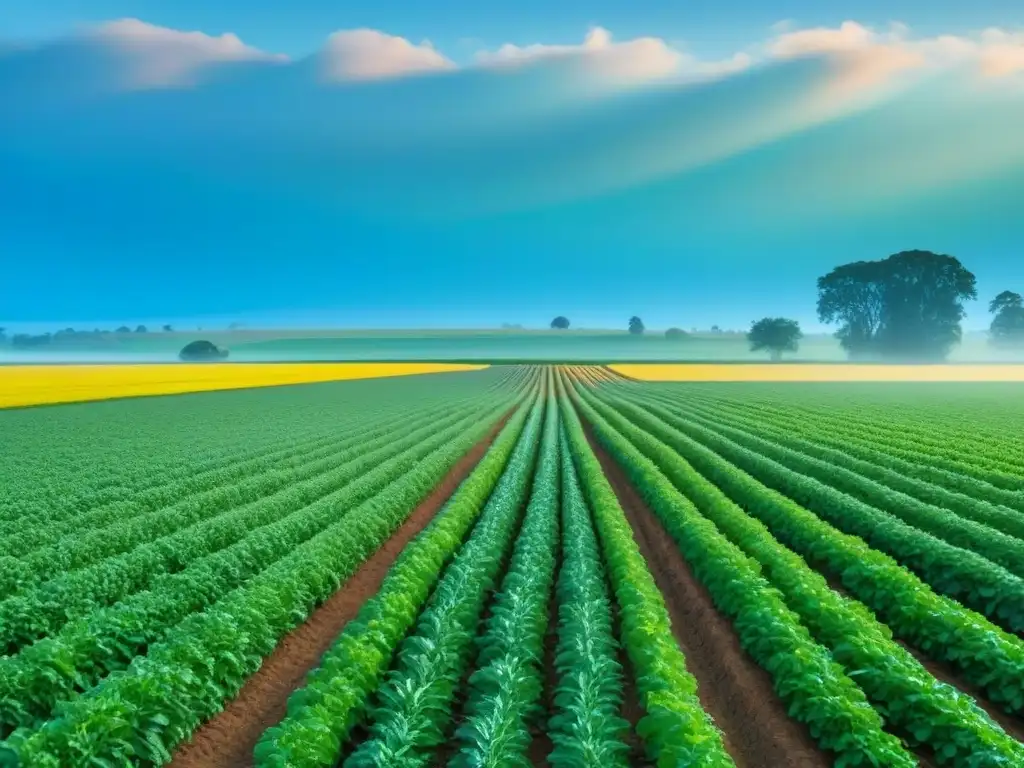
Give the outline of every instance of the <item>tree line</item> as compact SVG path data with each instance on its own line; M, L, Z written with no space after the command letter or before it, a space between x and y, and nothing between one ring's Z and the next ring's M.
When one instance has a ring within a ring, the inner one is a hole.
M112 333L121 334L140 333L149 333L148 328L144 325L139 325L134 329L127 326L122 326L113 331L96 328L90 331L67 328L52 333L48 332L40 334L17 333L12 335L9 340L11 345L18 348L30 348L43 346L72 337L92 337L108 335ZM5 328L0 327L0 344L6 343L8 339ZM166 332L173 332L172 325L163 325L161 331Z
M822 323L840 326L834 335L851 360L862 361L943 362L962 337L961 322L965 316L964 301L977 299L976 277L955 257L922 250L909 250L875 261L858 261L839 266L817 280L817 316ZM1024 296L1006 289L990 302L989 311L993 317L989 330L990 341L995 347L1024 348ZM752 323L746 337L752 351L767 351L776 361L785 353L796 352L803 335L797 320L780 317L766 317ZM640 317L632 317L628 325L630 334L639 335L645 331ZM550 325L556 329L569 329L569 319L559 315ZM680 329L672 327L665 336L679 338L687 334Z

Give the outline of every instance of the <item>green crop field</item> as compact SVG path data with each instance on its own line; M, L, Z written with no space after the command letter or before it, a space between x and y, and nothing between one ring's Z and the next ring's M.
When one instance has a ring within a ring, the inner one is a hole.
M256 766L260 768L753 767L894 767L1012 768L1024 765L1024 392L1014 383L640 383L598 366L510 365L469 371L0 410L0 766Z

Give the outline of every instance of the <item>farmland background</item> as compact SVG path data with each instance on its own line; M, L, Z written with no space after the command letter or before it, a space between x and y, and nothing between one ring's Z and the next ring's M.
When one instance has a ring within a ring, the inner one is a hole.
M43 347L22 349L0 344L0 363L39 362L83 363L104 362L175 362L180 349L195 339L205 339L230 350L230 362L410 361L467 362L672 362L676 361L737 362L766 361L767 355L750 351L744 332L693 331L681 339L667 339L661 331L650 330L640 337L616 330L349 330L327 329L249 329L241 330L177 330L173 332L80 334L58 337ZM1024 362L1021 353L991 348L986 333L967 332L962 343L952 350L950 363L997 362ZM785 358L790 362L847 362L837 340L829 334L808 334L801 342L798 352Z

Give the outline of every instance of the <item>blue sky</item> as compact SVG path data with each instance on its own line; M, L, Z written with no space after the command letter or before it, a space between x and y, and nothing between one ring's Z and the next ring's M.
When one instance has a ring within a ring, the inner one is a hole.
M251 324L325 324L365 327L542 325L555 314L570 314L578 325L617 327L637 313L651 326L744 326L761 315L787 314L814 328L814 279L840 263L920 247L956 255L977 274L982 299L1008 288L1024 291L1024 146L1015 127L1024 124L1024 12L1018 2L937 2L631 3L332 2L248 3L6 0L0 52L0 103L11 118L0 123L0 324L86 324L239 319ZM981 302L971 308L970 325L986 324Z
M718 0L559 0L518 0L512 3L501 0L372 0L291 0L285 5L278 0L248 0L244 3L204 0L5 0L4 29L9 37L46 38L62 34L75 25L125 17L140 18L154 24L179 29L199 29L212 34L234 32L252 45L297 56L314 51L331 31L343 28L369 27L416 40L427 38L440 48L465 56L479 44L493 47L503 43L574 42L589 25L601 24L625 39L649 34L676 41L686 41L708 55L718 55L763 36L768 27L782 20L793 20L804 27L834 25L851 18L868 25L883 25L893 20L905 22L923 34L932 35L992 27L1012 28L1024 24L1024 12L1018 0L976 0L970 3L945 0L735 0L725 3Z

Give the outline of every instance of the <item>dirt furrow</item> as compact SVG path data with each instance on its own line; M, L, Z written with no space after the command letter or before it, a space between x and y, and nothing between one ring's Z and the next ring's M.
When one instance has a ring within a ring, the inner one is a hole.
M646 757L644 746L638 735L637 728L638 724L645 714L636 685L636 677L627 653L621 642L621 619L619 606L615 602L612 615L614 636L618 642L617 657L622 673L622 702L619 714L629 725L628 731L622 734L622 739L628 749L626 756L628 765L646 768L656 764ZM614 595L610 588L609 594Z
M588 438L634 531L637 542L666 601L676 638L685 655L688 668L698 681L698 693L702 704L724 734L726 747L738 768L826 768L833 764L833 757L818 748L805 728L788 716L784 705L773 689L770 676L744 652L729 620L716 609L708 592L697 579L674 543L652 511L646 505L621 468L599 445L591 433Z
M288 634L224 710L200 728L189 742L179 747L170 766L174 768L247 768L253 765L253 748L265 729L280 721L286 713L287 699L302 683L349 621L355 617L363 604L377 592L391 566L408 542L426 527L484 455L506 421L506 415L487 436L456 463L441 482L417 507L389 540L356 571L333 595L311 614L307 621Z

